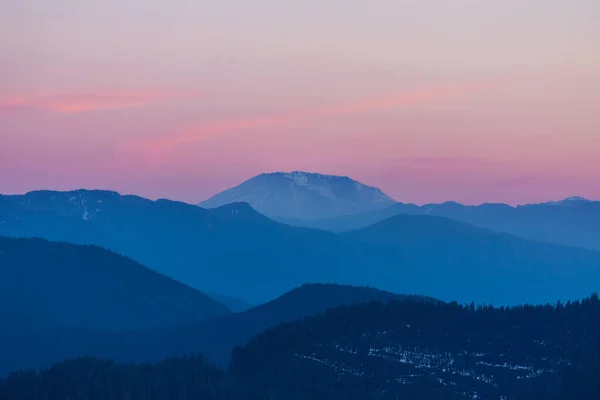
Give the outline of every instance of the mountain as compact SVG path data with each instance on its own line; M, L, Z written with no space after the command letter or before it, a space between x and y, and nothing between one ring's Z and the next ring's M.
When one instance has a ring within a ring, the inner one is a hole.
M209 211L196 206L165 200L152 201L136 196L123 196L115 192L78 190L69 192L39 191L20 196L0 196L0 235L19 237L37 237L80 244L94 244L128 256L155 270L194 287L225 295L243 298L244 292L235 290L236 274L246 279L238 285L246 285L247 279L245 275L254 276L253 272L244 268L234 257L244 257L236 251L226 251L231 246L228 233L249 234L237 229L237 225L246 226L275 224L267 218L257 213L246 204L233 204L223 208ZM234 283L228 286L232 274ZM256 301L272 299L268 297Z
M430 286L424 293L434 292L442 299L450 299L447 289L460 287L479 301L486 297L490 300L484 302L498 305L507 304L499 301L507 290L511 291L511 304L529 302L528 293L537 298L534 304L539 304L552 297L556 290L555 281L572 293L559 300L579 297L574 294L580 290L596 291L598 287L600 268L597 260L573 269L572 256L576 253L596 258L599 253L526 240L509 235L481 229L448 218L423 215L406 215L400 214L366 228L339 234L343 238L357 242L384 245L404 261L404 265L413 265L412 278L420 277L420 287ZM460 270L460 278L455 274Z
M448 220L437 217L425 226L430 232L414 244L388 243L318 230L290 226L276 222L258 213L246 203L236 203L209 210L192 205L164 200L152 201L133 196L123 196L110 192L37 192L21 196L0 196L0 235L44 237L48 239L98 245L127 256L146 266L197 289L234 297L255 304L264 303L306 282L366 285L393 292L431 296L444 301L454 300L498 304L538 303L578 298L596 290L600 281L600 253L535 242L458 224L447 227ZM496 257L489 256L477 246L484 242ZM444 240L459 242L459 246L450 249ZM428 241L439 230L438 240Z
M211 360L227 366L233 348L238 345L243 345L254 335L277 324L325 312L328 308L365 302L412 299L426 301L433 301L432 299L398 295L366 287L358 287L318 284L306 284L270 302L245 311L173 328L134 330L123 332L99 332L90 330L57 328L49 326L38 326L34 329L21 329L19 337L6 337L0 341L0 354L4 354L0 362L0 376L13 370L37 368L49 365L68 357L89 356L113 359L124 362L156 362L168 357L202 353ZM10 319L0 313L1 321L8 324ZM10 323L14 324L15 318L11 318Z
M0 379L0 399L128 398L161 399L231 399L239 400L272 399L308 400L384 399L445 400L451 399L512 400L597 400L600 394L600 302L595 295L581 301L545 306L521 306L510 308L463 306L453 303L413 301L396 301L360 303L331 308L320 315L280 324L257 335L244 346L234 348L229 366L226 370L213 366L200 356L169 358L157 364L121 364L106 360L83 358L64 361L47 370L13 373L5 380Z
M213 208L236 202L246 202L259 212L271 218L283 221L297 219L309 220L361 213L386 208L396 202L377 188L370 187L346 177L294 171L290 173L280 172L261 174L246 181L237 186L220 193L201 203L200 207Z
M280 325L258 335L243 348L235 348L229 371L259 393L269 393L270 398L319 399L441 399L597 399L600 394L600 336L596 335L600 327L600 302L595 295L580 302L542 306L520 306L512 308L461 306L455 303L409 302L368 303L331 309L325 314Z
M417 301L435 301L425 297L400 295L367 287L358 287L346 285L326 284L305 284L269 302L240 313L229 315L204 322L195 327L179 328L176 334L178 344L187 344L187 348L180 348L176 354L202 353L210 359L223 365L227 365L231 352L235 346L244 344L253 336L277 324L316 315L325 312L328 308L374 301L405 300L409 299Z
M468 206L453 202L419 206L412 204L397 203L383 210L379 210L348 216L309 221L295 220L287 221L292 225L308 227L336 232L340 232L363 228L398 214L427 215L446 217L478 227L511 234L525 238L557 244L585 248L593 250L600 250L600 201L591 201L577 196L563 200L538 204L532 204L514 207L504 204L484 204L477 206Z
M551 205L572 206L574 206L592 202L593 201L580 196L572 196L559 201L552 201L540 204Z
M57 327L111 331L172 327L231 313L226 307L200 292L146 268L127 258L96 247L50 242L38 239L17 239L0 237L0 320L12 322L1 329L0 336L11 334L21 335L32 330Z

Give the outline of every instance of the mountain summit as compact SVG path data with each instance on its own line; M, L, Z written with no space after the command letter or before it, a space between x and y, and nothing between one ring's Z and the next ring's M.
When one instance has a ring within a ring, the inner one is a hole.
M347 177L295 171L288 173L284 172L264 173L254 177L233 188L224 191L199 204L202 208L213 208L235 202L246 202L259 212L271 218L283 220L290 219L310 220L348 215L384 209L396 202L378 188L367 186Z
M559 201L552 201L544 203L540 203L543 205L568 205L566 206L574 205L578 205L584 203L590 203L593 201L586 198L578 196L572 196L574 197L569 197Z

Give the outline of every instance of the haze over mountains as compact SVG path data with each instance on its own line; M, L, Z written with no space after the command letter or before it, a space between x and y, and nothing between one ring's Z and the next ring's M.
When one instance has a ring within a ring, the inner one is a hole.
M277 1L0 0L0 400L600 400L600 22L600 0Z
M160 399L217 398L223 399L394 398L401 395L417 399L504 399L591 398L596 391L598 339L589 332L596 332L599 307L597 295L580 302L570 302L590 295L600 287L600 252L582 248L595 246L597 203L578 198L521 207L485 204L474 208L454 203L420 206L396 203L380 191L345 178L295 172L291 174L263 174L232 190L234 200L248 200L272 215L270 219L246 202L234 201L211 209L163 199L155 201L108 191L39 191L0 199L0 398L60 398L114 397L116 393ZM155 366L117 365L93 359L66 361L47 371L14 374L3 384L1 376L18 369L41 368L80 355L133 363L164 361ZM509 305L554 303L558 300L569 303L543 307L503 307ZM473 303L503 306L476 308ZM206 358L171 358L197 354ZM291 224L327 227L330 231ZM569 239L574 246L554 244ZM570 388L579 383L583 390L575 392ZM452 300L472 305L461 307Z
M362 228L399 214L443 216L479 227L512 234L525 238L563 245L574 246L600 251L600 202L573 198L569 198L562 201L526 205L514 207L503 204L484 204L477 206L467 206L452 202L420 206L398 203L384 210L315 221L290 221L296 225L338 232Z
M164 200L153 201L133 196L121 196L117 193L96 191L52 192L47 191L18 196L0 196L0 235L37 237L83 244L95 244L130 257L150 268L198 289L231 296L257 304L270 300L303 283L315 282L368 285L398 293L426 295L446 300L500 304L536 303L580 298L596 290L600 281L600 253L536 242L499 234L440 217L416 216L407 221L395 219L386 224L345 235L281 224L261 215L245 203L236 203L210 210L191 205ZM382 237L399 239L381 241Z
M21 368L37 368L70 356L85 354L86 350L95 349L98 356L107 356L112 348L119 348L119 340L107 342L104 337L121 338L120 333L163 329L173 329L232 313L228 308L199 291L142 266L130 259L97 247L52 242L36 239L0 237L0 355L0 375Z
M314 206L312 202L300 196L292 197L293 193L300 190L289 177L285 186L279 181L288 175L297 176L307 176L316 175L296 172L291 174L278 173L274 174L264 174L246 181L244 184L221 193L201 205L210 208L216 204L221 205L236 201L246 201L260 212L279 221L294 225L338 232L360 229L399 214L428 215L446 217L478 227L511 234L525 238L562 245L573 246L596 250L600 250L600 202L576 196L559 201L549 201L544 203L523 205L514 207L506 204L485 203L477 206L469 206L450 201L439 204L426 204L421 206L397 202L377 189L368 193L375 193L375 200L382 194L385 201L373 201L378 206L374 209L367 204L356 201L354 197L341 195L334 198L321 198L322 202L329 201L332 210L322 207L317 218L313 212ZM325 175L317 175L319 182L334 182L339 178ZM293 204L295 213L286 215L284 211L272 211L278 208L285 210L287 204ZM326 189L317 190L309 187L306 191L316 197ZM353 208L344 207L347 202L361 206ZM357 182L353 181L358 188L362 186Z
M403 300L428 301L432 299L399 295L371 288L318 284L302 285L270 302L239 312L208 319L198 318L176 326L162 322L160 314L155 320L153 328L110 331L94 329L83 329L79 325L55 323L50 325L33 324L30 318L26 323L11 327L10 332L0 332L0 353L4 355L0 361L0 376L15 369L27 369L48 366L67 357L75 357L83 355L114 359L123 362L157 362L169 357L201 353L212 362L225 366L229 363L232 350L237 346L243 345L255 335L277 324L322 313L331 307L375 301ZM112 318L110 313L101 314L98 309L90 309L87 317L92 319L98 317L118 322L118 314ZM53 301L48 293L40 293L40 301ZM4 304L14 308L18 302L12 301ZM179 307L173 306L173 313L177 315ZM82 307L85 307L86 299L82 298ZM51 310L40 317L51 315Z

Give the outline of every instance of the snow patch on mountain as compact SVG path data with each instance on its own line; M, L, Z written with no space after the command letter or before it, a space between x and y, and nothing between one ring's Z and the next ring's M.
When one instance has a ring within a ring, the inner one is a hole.
M336 197L326 179L325 176L318 174L310 174L298 171L289 173L285 173L285 177L289 179L292 190L296 187L301 188L305 188L309 190L315 191L322 196L331 199L335 199Z
M577 196L572 196L559 201L552 201L541 204L552 205L568 205L586 203L592 202L592 200L587 199L583 197Z

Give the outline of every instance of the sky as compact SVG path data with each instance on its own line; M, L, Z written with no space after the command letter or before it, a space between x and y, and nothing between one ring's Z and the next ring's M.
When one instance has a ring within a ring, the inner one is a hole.
M381 189L398 201L422 204L452 200L470 204L497 202L517 204L554 200L576 195L600 200L600 2L596 0L435 0L253 0L221 0L212 2L193 0L0 0L0 193L11 194L40 189L108 189L150 197L197 202L262 172L300 170L348 176Z

